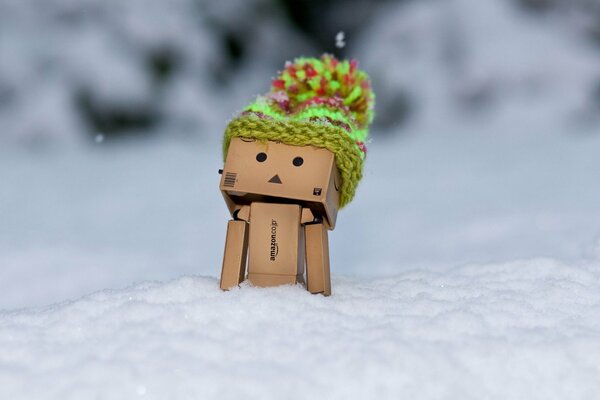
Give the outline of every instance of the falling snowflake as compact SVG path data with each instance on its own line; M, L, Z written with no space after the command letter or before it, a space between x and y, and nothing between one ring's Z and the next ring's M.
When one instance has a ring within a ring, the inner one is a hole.
M341 31L337 33L335 37L335 45L337 48L341 48L345 47L345 33L342 31Z

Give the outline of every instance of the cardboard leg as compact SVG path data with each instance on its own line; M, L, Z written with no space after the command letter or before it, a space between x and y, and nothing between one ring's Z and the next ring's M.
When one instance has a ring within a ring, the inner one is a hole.
M312 293L321 293L326 296L331 295L330 268L327 229L322 223L318 224L305 225L307 286L307 290Z
M239 220L232 220L228 222L225 246L222 269L220 284L220 289L227 290L240 284L244 280L247 253L248 243L248 225L245 221Z

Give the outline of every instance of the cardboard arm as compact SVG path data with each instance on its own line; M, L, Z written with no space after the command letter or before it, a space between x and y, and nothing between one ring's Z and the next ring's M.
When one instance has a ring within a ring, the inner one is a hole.
M221 290L227 290L238 285L244 280L246 265L248 242L248 223L243 220L230 220L228 223L220 284Z
M313 223L305 225L306 255L307 290L313 294L320 293L326 296L331 295L330 267L329 260L328 235L326 226L322 223Z

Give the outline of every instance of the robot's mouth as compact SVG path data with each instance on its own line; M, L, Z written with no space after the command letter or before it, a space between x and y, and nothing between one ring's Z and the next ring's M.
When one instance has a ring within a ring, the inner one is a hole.
M276 174L267 182L271 183L282 184L282 182L279 176Z

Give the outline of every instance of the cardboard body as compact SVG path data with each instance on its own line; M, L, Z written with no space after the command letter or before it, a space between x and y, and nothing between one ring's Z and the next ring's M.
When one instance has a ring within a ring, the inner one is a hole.
M248 280L255 286L261 287L265 287L294 284L299 283L304 284L304 275L282 275L260 274L256 274L248 273Z
M337 217L339 198L340 175L335 163L335 155L328 150L311 146L292 146L270 141L263 143L248 139L233 138L230 144L221 179L220 188L231 214L241 205L249 205L254 202L293 203L312 210L315 216L322 218L329 229L334 229ZM258 161L257 155L262 153L267 157L262 161ZM302 158L301 166L293 163L296 158Z
M270 286L285 283L297 283L297 276L304 274L304 232L300 223L301 207L295 204L286 204L264 203L255 202L250 205L250 222L248 260L248 277L251 282L259 286ZM271 275L274 279L267 279Z

